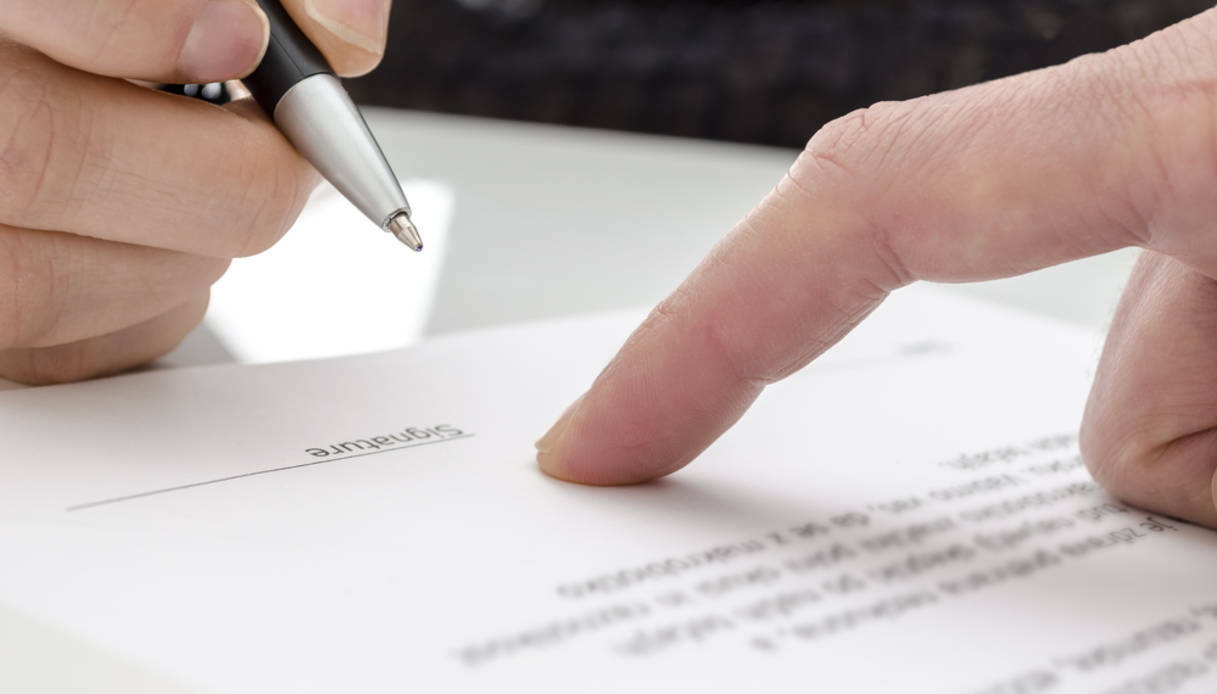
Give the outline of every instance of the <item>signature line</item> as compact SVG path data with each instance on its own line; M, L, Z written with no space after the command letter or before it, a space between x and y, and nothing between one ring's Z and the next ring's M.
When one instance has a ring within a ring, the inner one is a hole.
M71 512L83 510L189 489L232 481L240 479L303 468L338 462L383 453L473 437L471 433L440 439L421 441L415 443L321 460L255 471L219 478L201 481L84 503L69 506L64 511Z

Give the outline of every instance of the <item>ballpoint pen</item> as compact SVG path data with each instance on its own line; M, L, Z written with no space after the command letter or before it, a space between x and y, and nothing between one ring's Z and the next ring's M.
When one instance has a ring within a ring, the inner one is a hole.
M277 0L256 0L269 19L270 37L265 56L257 68L243 80L245 86L290 142L331 184L373 222L416 251L422 250L422 241L411 219L411 210L397 179L359 111L318 49L310 42Z

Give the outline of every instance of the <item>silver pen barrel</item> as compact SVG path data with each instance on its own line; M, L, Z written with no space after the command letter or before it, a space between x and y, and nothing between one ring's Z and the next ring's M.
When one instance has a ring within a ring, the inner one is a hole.
M273 120L296 149L341 193L372 221L415 250L421 250L422 242L410 219L410 207L393 172L360 113L339 80L331 74L319 73L305 78L285 92L274 109Z

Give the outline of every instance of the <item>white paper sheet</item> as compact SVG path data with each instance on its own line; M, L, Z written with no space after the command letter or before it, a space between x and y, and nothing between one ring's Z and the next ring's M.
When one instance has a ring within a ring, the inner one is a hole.
M1096 488L1080 465L1073 440L1097 348L1094 337L1060 325L916 288L898 294L841 345L802 373L770 389L740 423L689 468L660 483L630 488L586 488L554 481L536 471L531 443L601 367L637 316L580 319L435 340L403 351L328 361L153 373L88 384L0 394L0 605L202 693L513 691L543 692L806 691L1004 694L1018 692L1212 692L1217 683L1217 534L1116 503Z

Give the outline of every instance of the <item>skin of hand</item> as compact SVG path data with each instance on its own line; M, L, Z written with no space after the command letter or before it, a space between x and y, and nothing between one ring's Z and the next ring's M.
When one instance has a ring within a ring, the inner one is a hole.
M247 75L260 61L268 41L267 18L252 0L3 0L0 4L0 377L30 383L62 382L106 374L144 363L172 349L203 317L211 284L222 275L232 258L256 253L271 246L291 225L319 178L250 100L237 101L224 108L147 89L129 80L203 84ZM284 5L341 75L359 75L375 67L384 51L391 0L284 0Z
M536 444L541 469L560 479L599 485L636 483L669 474L690 462L743 414L765 386L801 368L852 329L892 291L917 280L957 282L1009 276L1132 245L1145 249L1115 316L1081 426L1080 445L1090 472L1114 494L1151 510L1217 527L1213 477L1217 459L1217 212L1217 11L1210 10L1138 42L1059 66L906 102L877 104L834 121L815 134L786 177L713 251L671 296L658 305L593 383Z

